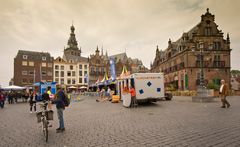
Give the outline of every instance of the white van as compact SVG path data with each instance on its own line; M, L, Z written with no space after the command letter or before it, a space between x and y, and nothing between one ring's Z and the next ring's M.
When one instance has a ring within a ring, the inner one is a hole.
M163 98L166 98L166 100L171 100L172 97L167 97L165 96L164 83L164 74L162 73L134 73L134 74L124 77L121 78L117 80L117 90L118 94L122 100L127 99L129 99L130 95L129 93L125 92L124 93L124 89L128 89L130 86L130 85L135 88L136 94L136 98L138 102L155 102Z

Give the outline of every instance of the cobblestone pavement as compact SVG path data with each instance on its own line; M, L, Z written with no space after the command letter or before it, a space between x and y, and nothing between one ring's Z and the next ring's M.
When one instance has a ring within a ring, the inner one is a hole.
M121 103L101 102L97 103L94 98L88 97L82 97L82 101L78 102L72 102L69 108L64 111L65 119L66 132L62 133L56 133L55 129L59 126L56 113L54 115L53 128L50 128L49 137L49 142L45 143L43 135L41 131L40 124L37 123L35 114L29 114L29 105L25 103L21 103L10 105L7 104L5 108L0 110L0 146L9 147L20 146L18 147L38 146L75 147L96 146L105 147L109 146L130 147L153 147L161 146L165 147L176 146L186 146L195 147L216 146L223 147L227 146L240 147L240 97L229 97L228 99L232 106L228 109L220 108L220 101L209 103L194 103L189 101L189 98L177 97L172 101L161 101L156 103L141 105L137 108L124 108Z

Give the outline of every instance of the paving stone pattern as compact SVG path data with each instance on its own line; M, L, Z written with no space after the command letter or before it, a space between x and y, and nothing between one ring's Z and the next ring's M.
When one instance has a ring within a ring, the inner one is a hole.
M4 109L0 109L0 146L3 147L59 147L106 147L110 146L117 147L179 147L208 147L212 146L223 147L240 147L240 97L232 97L228 98L231 104L229 109L220 108L220 100L210 103L194 103L187 100L190 98L180 97L175 97L173 101L161 101L156 103L140 105L138 108L123 108L122 103L96 102L94 97L83 97L80 102L72 102L68 108L64 112L66 132L57 134L55 129L59 126L56 111L55 109L54 118L52 122L53 127L49 131L49 142L45 143L43 134L34 114L29 114L29 105L26 103L22 103L7 105Z

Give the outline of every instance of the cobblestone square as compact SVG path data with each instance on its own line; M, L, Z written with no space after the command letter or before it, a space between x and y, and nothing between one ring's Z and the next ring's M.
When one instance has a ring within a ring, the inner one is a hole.
M228 97L232 107L225 109L220 108L220 103L219 99L211 103L195 103L191 102L189 97L176 97L171 101L161 101L156 103L140 105L138 108L124 108L121 103L101 102L97 103L94 97L89 97L83 96L81 101L71 103L69 108L66 108L64 113L66 132L57 134L55 129L58 127L58 122L56 110L54 116L54 120L52 121L53 127L49 129L49 142L45 143L43 134L34 114L29 114L29 104L25 103L11 104L13 105L6 104L5 108L0 110L0 121L1 147L28 147L40 146L73 147L77 146L81 147L90 146L88 147L100 146L104 147L108 146L131 147L153 147L161 146L165 147L180 146L200 147L211 146L225 147L224 146L236 147L240 146L240 119L239 115L240 109L240 97Z

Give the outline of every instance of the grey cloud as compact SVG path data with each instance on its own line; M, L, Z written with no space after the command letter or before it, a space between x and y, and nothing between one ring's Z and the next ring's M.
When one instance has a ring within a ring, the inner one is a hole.
M231 47L234 48L232 54L232 64L233 68L240 68L236 63L238 59L240 45L238 41L240 34L238 30L240 23L239 19L236 15L240 7L240 2L237 0L222 0L220 5L217 0L113 0L73 0L63 1L53 0L49 1L45 0L41 1L31 0L9 0L7 1L1 0L0 13L0 19L1 23L0 27L1 35L0 33L1 55L0 62L5 64L1 64L1 69L0 78L0 83L6 85L12 76L13 70L13 59L16 54L18 49L23 49L41 51L48 51L55 57L62 56L64 46L66 46L70 31L69 29L73 19L76 30L76 36L79 44L82 48L84 56L88 56L94 53L97 45L102 46L107 49L109 54L115 54L127 50L128 55L132 57L141 59L147 67L155 56L156 44L163 50L167 47L168 37L174 41L178 39L184 31L188 31L200 21L200 16L206 11L207 6L216 17L216 21L224 32L230 32L231 42Z

